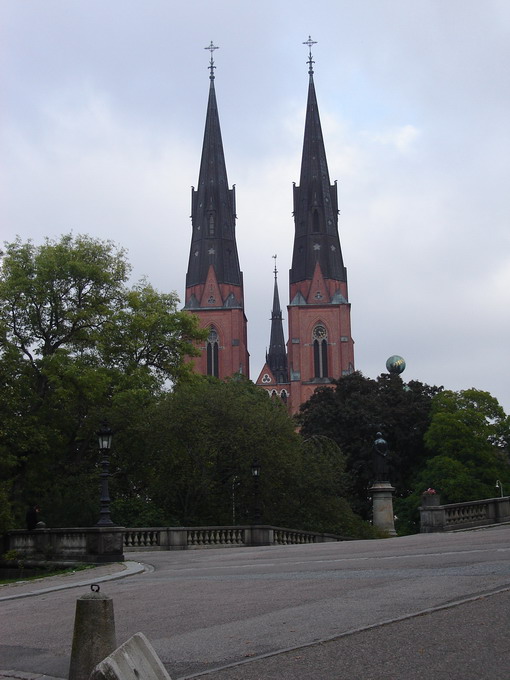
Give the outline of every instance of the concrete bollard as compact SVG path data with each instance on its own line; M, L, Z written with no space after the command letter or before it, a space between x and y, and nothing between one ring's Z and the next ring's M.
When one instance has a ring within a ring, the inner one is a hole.
M116 648L116 640L113 601L110 597L99 593L99 585L92 585L90 594L84 595L77 600L69 675L69 680L87 680L95 666L112 653Z

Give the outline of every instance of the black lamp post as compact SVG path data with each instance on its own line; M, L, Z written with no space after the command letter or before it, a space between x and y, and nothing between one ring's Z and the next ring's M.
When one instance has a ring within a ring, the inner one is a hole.
M100 518L95 526L110 526L114 525L110 515L110 501L108 485L109 471L109 454L111 447L113 433L106 421L102 421L101 427L97 433L99 445L99 449L102 455L101 487L100 508Z
M260 475L261 467L260 463L258 459L254 459L254 460L251 466L251 471L254 482L254 503L253 524L261 524L262 516L260 500Z

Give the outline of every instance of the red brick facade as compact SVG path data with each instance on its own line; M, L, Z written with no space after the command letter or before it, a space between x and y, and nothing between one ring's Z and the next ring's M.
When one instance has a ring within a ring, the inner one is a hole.
M213 267L211 265L205 285L201 284L187 288L187 302L194 296L199 302L200 308L190 310L200 319L201 327L210 329L211 333L206 341L199 346L201 355L193 360L195 370L204 375L210 374L222 379L229 377L238 372L249 377L249 355L247 345L247 321L244 313L243 296L242 288L226 284L218 284ZM227 307L228 303L238 305L234 307Z
M293 413L297 412L301 404L308 400L318 386L329 385L332 378L338 378L354 370L354 356L350 322L350 305L347 301L347 283L330 280L323 280L318 264L313 281L307 281L291 286L291 303L288 307L288 318L289 332L287 345L289 372L291 384L290 409ZM300 305L302 299L307 301Z

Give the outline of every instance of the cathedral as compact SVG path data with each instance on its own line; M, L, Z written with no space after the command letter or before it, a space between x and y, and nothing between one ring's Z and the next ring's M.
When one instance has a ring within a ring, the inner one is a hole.
M354 371L354 356L346 273L338 231L338 209L337 186L330 181L315 89L311 46L315 43L310 39L304 43L309 47L308 71L309 82L299 186L293 185L295 235L291 268L289 273L288 340L285 344L276 268L274 272L274 288L269 345L265 363L255 383L286 403L291 413L295 413L317 388ZM192 235L186 282L185 309L199 317L201 326L210 331L193 366L197 372L223 379L238 373L250 378L247 326L244 304L243 274L240 268L235 232L236 220L235 187L229 188L214 83L213 43L211 41L210 83L202 154L197 188L192 189Z

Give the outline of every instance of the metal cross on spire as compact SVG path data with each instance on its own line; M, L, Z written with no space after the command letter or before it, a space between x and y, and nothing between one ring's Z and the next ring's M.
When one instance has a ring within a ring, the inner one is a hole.
M210 44L210 45L204 48L205 49L210 51L211 55L210 60L210 64L208 68L210 69L210 79L213 80L214 78L214 69L216 68L214 64L213 54L214 50L219 49L219 47L215 46L214 45L212 40Z
M271 257L275 260L274 272L275 278L276 281L278 270L276 264L277 256L276 254Z
M315 63L312 58L312 54L311 49L312 45L317 44L317 41L312 40L310 34L309 37L307 41L303 42L303 44L308 46L309 48L309 58L307 63L309 64L309 70L308 72L310 76L314 74L313 68L313 64Z

